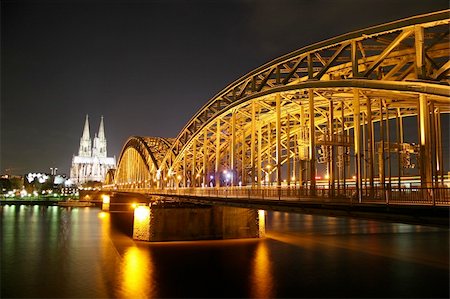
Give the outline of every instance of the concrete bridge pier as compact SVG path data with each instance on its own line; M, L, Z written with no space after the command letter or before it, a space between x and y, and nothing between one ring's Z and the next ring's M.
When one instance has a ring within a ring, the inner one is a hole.
M105 211L109 211L110 209L110 196L107 194L103 194L102 197L102 210Z
M133 231L133 239L141 241L177 241L200 240L230 239L243 238L261 238L265 237L265 210L260 210L243 208L203 205L197 205L186 203L175 202L162 204L139 204L134 208Z
M133 239L141 241L150 241L151 239L150 233L151 229L151 209L150 205L137 205L134 210L133 233Z

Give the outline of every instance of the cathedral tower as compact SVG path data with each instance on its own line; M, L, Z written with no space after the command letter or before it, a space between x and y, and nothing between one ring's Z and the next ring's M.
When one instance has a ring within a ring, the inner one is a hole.
M98 134L94 137L93 146L92 153L93 151L93 156L103 157L107 157L107 143L104 130L104 123L103 116L101 116L101 119Z
M91 142L89 128L89 122L88 115L86 115L86 117L84 127L83 134L80 140L79 154L78 155L82 157L90 157L91 155Z
M93 141L90 137L88 116L86 114L86 118L82 136L80 140L80 145L78 155L73 157L70 178L73 183L79 185L91 181L103 182L104 179L108 170L116 167L115 157L107 157L107 143L105 133L103 115L101 118L98 133L94 135Z

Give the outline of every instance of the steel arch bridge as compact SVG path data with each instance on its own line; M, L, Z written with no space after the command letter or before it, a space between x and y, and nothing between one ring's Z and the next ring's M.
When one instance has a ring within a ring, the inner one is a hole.
M132 136L124 145L113 181L117 189L149 189L245 187L259 188L266 186L300 188L313 197L319 188L326 188L329 197L348 196L350 191L359 198L379 196L384 197L396 187L400 190L415 183L411 177L417 177L418 187L427 189L424 196L437 198L445 180L441 122L442 114L450 112L449 9L409 18L357 31L308 46L278 58L254 70L226 87L203 106L190 120L175 139Z

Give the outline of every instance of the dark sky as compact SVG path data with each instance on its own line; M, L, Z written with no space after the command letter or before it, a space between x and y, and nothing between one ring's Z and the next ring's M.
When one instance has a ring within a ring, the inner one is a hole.
M9 1L1 0L1 150L0 171L21 174L31 171L49 171L49 167L57 167L63 173L68 173L73 155L77 153L85 116L89 113L92 135L97 131L101 115L105 116L105 126L109 155L119 156L122 146L130 135L175 137L196 111L225 86L257 67L277 57L307 45L348 32L414 15L449 8L448 0L383 0L375 1L353 0L231 1L68 1Z

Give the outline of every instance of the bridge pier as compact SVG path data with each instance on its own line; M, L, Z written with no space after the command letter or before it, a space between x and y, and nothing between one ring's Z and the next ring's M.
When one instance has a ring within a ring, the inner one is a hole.
M110 196L106 194L103 194L102 197L102 210L105 211L109 211L110 209Z
M133 232L133 239L141 241L150 241L151 239L150 233L151 229L150 224L151 226L151 210L149 205L137 205L134 211Z
M198 240L229 239L244 238L261 238L265 237L265 211L253 209L243 208L203 205L197 205L189 203L179 202L166 202L168 203L149 204L151 205L143 204L137 205L134 210L133 229L133 239L140 241L175 241Z

